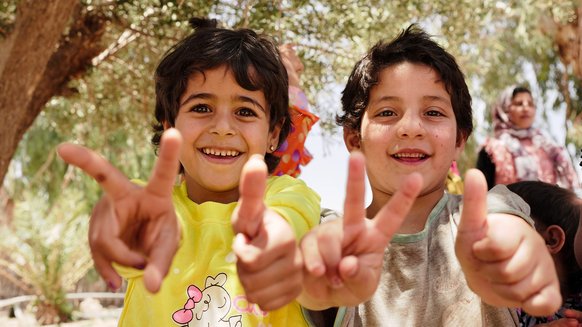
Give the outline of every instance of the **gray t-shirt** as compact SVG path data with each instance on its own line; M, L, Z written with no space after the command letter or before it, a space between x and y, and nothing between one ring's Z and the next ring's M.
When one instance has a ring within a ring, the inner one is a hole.
M323 323L319 312L309 312L315 326L474 326L518 326L518 319L514 309L496 308L483 303L478 296L469 289L455 254L454 245L459 220L462 197L445 193L430 213L423 231L415 234L396 234L385 251L382 276L377 291L371 299L357 307L343 308L339 309L334 322ZM529 214L529 206L518 196L508 190L504 185L491 190L488 196L488 211L516 214L532 224Z

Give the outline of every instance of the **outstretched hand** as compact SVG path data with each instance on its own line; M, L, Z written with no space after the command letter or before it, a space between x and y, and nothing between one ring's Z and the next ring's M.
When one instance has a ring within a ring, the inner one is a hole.
M282 45L278 48L281 55L281 59L286 69L288 76L290 86L301 87L301 76L304 69L304 66L296 52L293 44L288 43Z
M112 290L121 287L121 278L112 266L113 262L125 266L144 270L144 282L147 289L152 292L157 292L177 250L180 238L180 229L175 213L171 195L179 165L178 157L182 140L178 130L170 129L163 134L159 156L149 181L145 187L138 186L133 183L109 162L93 151L81 146L68 143L61 144L58 148L58 153L64 161L81 169L96 180L107 194L95 207L90 221L89 242L96 269Z
M365 301L373 295L378 285L382 270L384 252L387 245L406 217L422 186L421 174L415 173L405 178L400 188L376 215L373 219L366 219L365 202L365 187L364 156L358 152L353 152L350 157L343 218L322 224L303 237L300 245L305 263L304 292L299 299L300 303L310 309L318 310L333 306L353 306Z
M488 304L503 307L520 307L529 314L535 316L551 315L561 306L561 298L559 284L553 261L541 236L521 218L506 214L487 214L487 186L484 176L480 171L473 169L467 172L465 180L464 202L455 247L456 253L470 288Z
M296 298L301 292L302 278L302 262L300 253L297 247L295 234L289 223L278 214L265 206L264 202L267 174L267 168L261 156L253 155L244 166L241 177L239 202L233 214L232 219L233 228L236 235L233 244L233 250L237 257L237 271L249 302L258 304L264 310L274 310L287 304Z

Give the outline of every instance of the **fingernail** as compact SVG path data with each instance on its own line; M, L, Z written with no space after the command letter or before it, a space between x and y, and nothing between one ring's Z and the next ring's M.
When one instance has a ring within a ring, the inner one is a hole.
M145 264L139 264L132 267L139 270L143 270L145 268Z
M111 281L108 281L107 284L108 288L113 291L116 291L117 289L116 285Z
M313 264L310 268L309 266L309 270L312 275L317 277L322 276L325 272L325 268L323 265L319 264Z
M343 281L337 276L333 276L330 281L333 288L339 288L343 286Z

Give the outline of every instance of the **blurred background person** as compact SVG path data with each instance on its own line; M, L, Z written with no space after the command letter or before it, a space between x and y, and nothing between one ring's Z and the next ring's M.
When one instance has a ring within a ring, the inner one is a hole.
M530 90L523 86L510 86L503 91L492 109L493 135L486 140L478 155L476 167L483 172L486 177L489 189L498 184L508 184L520 181L541 181L553 184L572 190L579 190L580 182L571 160L564 148L555 142L538 128L532 126L536 116L536 107Z

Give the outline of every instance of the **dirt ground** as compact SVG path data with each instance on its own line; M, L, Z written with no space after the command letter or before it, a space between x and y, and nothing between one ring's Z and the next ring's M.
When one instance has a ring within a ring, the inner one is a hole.
M121 312L121 308L106 308L102 307L99 301L94 299L85 299L80 305L77 311L74 312L75 321L61 324L59 325L44 325L54 327L60 326L69 327L113 327L117 326L118 318ZM9 310L4 310L0 311L0 327L33 327L40 326L36 321L32 313L19 309L14 311L14 317L9 317Z

